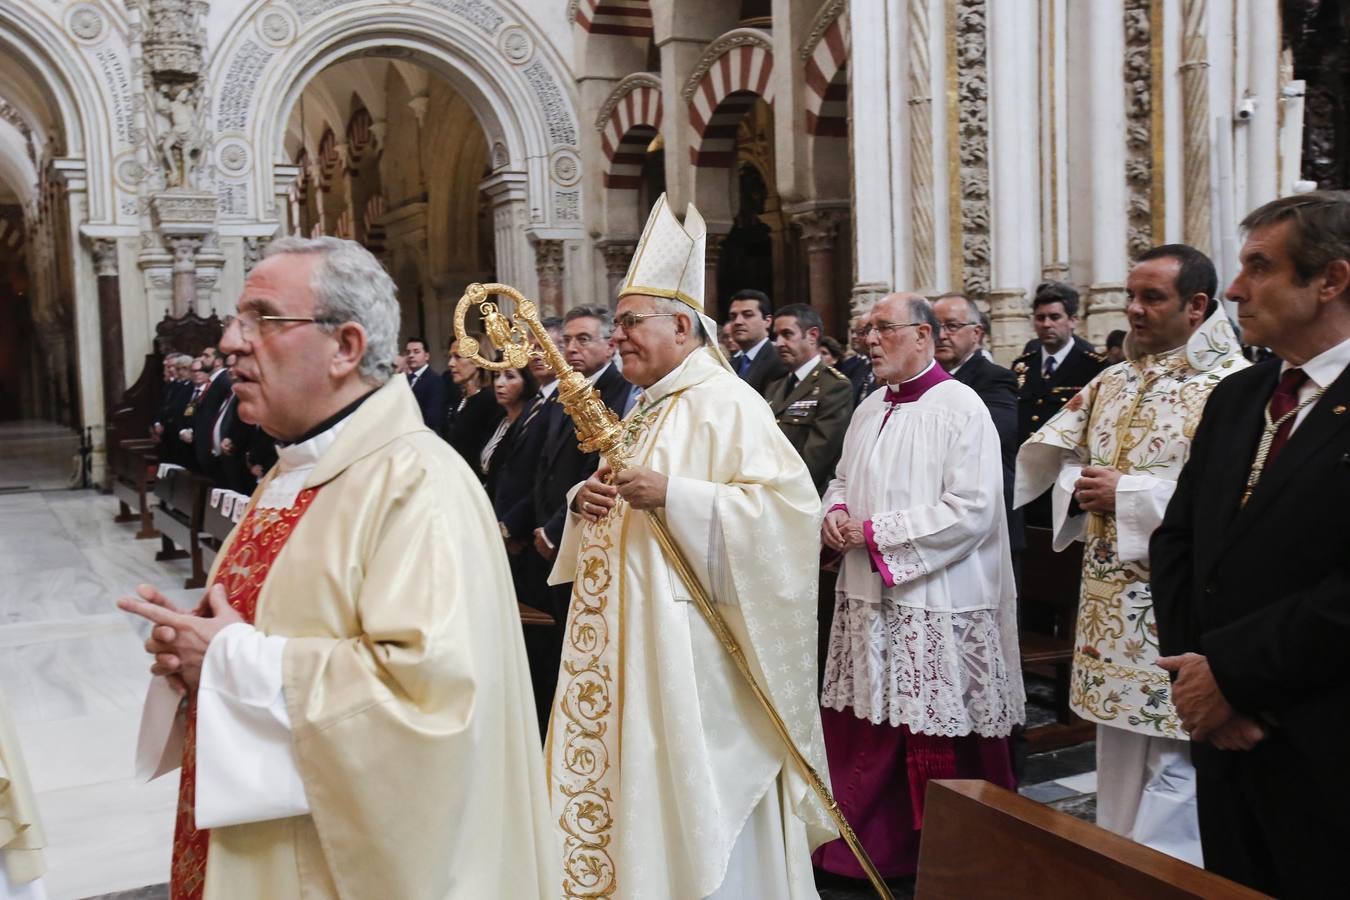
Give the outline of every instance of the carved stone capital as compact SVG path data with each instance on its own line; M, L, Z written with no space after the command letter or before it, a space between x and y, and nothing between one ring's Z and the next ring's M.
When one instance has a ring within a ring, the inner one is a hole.
M626 274L636 249L636 243L631 241L609 241L602 244L601 249L605 262L606 272L609 277L621 277Z
M173 255L173 271L178 272L194 272L196 267L196 255L203 243L203 238L196 236L173 236L168 238L168 243Z
M545 281L556 282L561 280L564 272L564 246L562 240L550 239L540 239L533 242L536 256L536 270L539 276L541 283Z
M818 209L793 215L792 223L800 229L808 253L830 252L835 249L840 224L847 219L847 211L840 209Z
M94 239L89 242L94 262L96 276L100 278L109 277L117 277L119 273L118 262L118 245L115 240L107 239Z

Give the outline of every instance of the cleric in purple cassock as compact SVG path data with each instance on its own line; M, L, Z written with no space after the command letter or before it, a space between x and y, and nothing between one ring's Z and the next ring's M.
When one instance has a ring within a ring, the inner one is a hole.
M824 733L831 778L840 806L884 877L908 875L916 871L925 786L933 778L980 778L1008 788L1015 787L1008 736L1025 718L1025 697L1019 665L1014 588L1005 522L999 437L987 409L976 393L934 364L934 335L939 325L929 303L918 294L894 294L880 300L872 310L866 337L877 381L889 386L868 396L853 415L835 477L825 494L822 539L828 549L842 552L822 698ZM865 875L841 840L816 852L815 865L835 874L856 877Z

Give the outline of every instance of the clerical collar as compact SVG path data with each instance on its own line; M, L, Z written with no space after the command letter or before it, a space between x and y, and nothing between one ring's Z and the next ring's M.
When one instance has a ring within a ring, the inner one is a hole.
M944 381L951 380L951 376L940 366L936 364L936 360L931 360L927 367L920 373L893 387L888 385L885 394L885 402L892 404L912 402L918 399L931 388Z
M360 397L328 418L324 420L309 430L296 440L291 442L277 441L279 450L288 447L292 447L305 443L327 431L351 415L361 405L375 393L377 389L373 389Z
M1133 332L1126 336L1123 347L1128 361L1143 369L1157 364L1172 367L1187 365L1199 372L1207 372L1240 356L1241 348L1239 341L1224 310L1220 307L1203 322L1184 344L1155 355L1139 354L1134 347Z

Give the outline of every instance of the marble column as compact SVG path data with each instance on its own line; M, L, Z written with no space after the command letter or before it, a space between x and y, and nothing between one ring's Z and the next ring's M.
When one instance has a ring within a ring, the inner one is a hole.
M90 242L97 282L99 325L102 352L103 396L105 409L110 413L125 391L124 348L120 296L117 241L110 239L95 239Z
M848 214L844 209L824 208L798 213L793 216L793 224L800 229L807 256L808 272L809 302L820 315L824 324L823 334L837 337L842 333L846 324L839 321L839 310L835 295L835 258L839 226Z
M630 265L637 246L634 241L605 241L599 246L604 258L606 276L608 304L612 311L617 304L617 294Z
M1100 348L1111 330L1126 327L1124 285L1127 263L1127 195L1125 175L1125 93L1122 82L1122 66L1125 54L1122 0L1097 0L1083 11L1087 14L1087 37L1090 53L1088 80L1091 113L1087 122L1091 152L1090 186L1092 275L1086 306L1086 338Z
M564 246L562 240L550 239L538 239L534 241L535 262L539 286L537 299L541 312L547 316L561 316L565 309L564 284Z
M1209 82L1207 51L1207 0L1185 0L1183 7L1182 60L1180 67L1183 94L1182 111L1183 120L1184 208L1183 238L1185 242L1207 254L1211 249L1211 214Z
M494 241L497 281L513 286L528 296L537 297L539 287L533 255L525 230L529 223L529 213L527 195L528 176L522 172L500 172L483 181L479 187L489 198L493 216Z
M718 279L718 265L721 251L726 235L710 232L706 236L705 263L704 313L715 321L721 324L718 291L717 287Z
M173 298L172 313L175 318L180 318L187 314L196 310L196 268L195 257L202 244L202 238L198 236L171 236L167 239L173 254Z

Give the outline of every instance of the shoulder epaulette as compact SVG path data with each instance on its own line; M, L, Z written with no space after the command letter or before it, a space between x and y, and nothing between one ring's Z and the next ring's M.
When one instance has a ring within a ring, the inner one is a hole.
M832 366L824 366L825 371L842 381L848 382L851 380L845 375Z
M1094 350L1084 350L1084 355L1094 360L1095 361L1104 363L1108 361L1105 355Z

